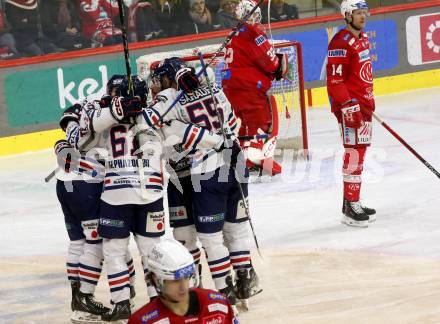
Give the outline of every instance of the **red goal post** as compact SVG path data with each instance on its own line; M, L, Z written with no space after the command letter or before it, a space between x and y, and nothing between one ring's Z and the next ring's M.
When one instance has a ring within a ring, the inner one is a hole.
M269 94L274 96L277 105L279 128L277 147L279 149L308 150L307 120L306 115L302 50L300 42L295 41L274 41L275 52L288 54L289 71L286 79L279 81L274 80ZM196 67L200 66L200 62L198 56L196 55L198 51L202 52L204 58L208 63L220 45L214 44L195 48L149 54L140 57L136 60L138 75L145 79L149 78L150 68L162 60L174 56L179 57L190 65ZM219 55L211 65L215 74L215 82L221 87L221 74L224 64L223 55Z

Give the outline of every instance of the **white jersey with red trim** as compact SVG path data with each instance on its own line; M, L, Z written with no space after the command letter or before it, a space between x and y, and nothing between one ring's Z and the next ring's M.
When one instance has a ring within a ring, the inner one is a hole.
M136 123L121 123L115 120L108 107L103 107L95 104L95 109L88 111L87 117L80 120L80 143L82 142L81 137L89 142L105 140L105 147L106 151L104 185L101 199L109 204L115 205L136 204L142 205L153 202L163 197L164 175L163 168L164 160L167 156L167 147L184 146L192 150L198 147L220 147L223 142L222 137L204 130L198 126L181 122L176 120L156 130L148 126L145 122L144 116L145 112L137 117ZM141 185L139 173L142 168L144 177ZM137 152L142 152L142 157L138 159ZM194 138L185 134L196 134ZM142 190L140 185L145 186Z
M81 104L80 122L70 121L66 128L66 140L69 142L73 149L79 151L71 154L71 159L68 166L57 168L56 175L57 179L63 181L77 181L79 180L91 182L102 182L104 178L104 160L107 154L105 148L105 140L100 136L96 136L91 132L87 131L89 115L94 113L99 106L100 94L92 94L85 98Z
M181 165L177 167L176 171L184 171L189 167L193 174L213 171L225 164L222 153L208 148L199 148L196 150L191 149L191 145L199 140L199 132L203 129L223 137L222 130L221 119L223 122L223 128L230 136L234 137L239 128L239 124L228 100L222 90L216 84L212 84L212 89L213 95L216 101L215 105L208 85L202 85L191 94L184 94L171 110L165 115L166 111L179 95L179 91L173 88L166 89L158 93L155 98L155 102L151 109L147 109L151 121L157 120L164 115L163 121L179 120L185 123L191 123L202 127L186 133L184 139L188 144L182 146L180 157L186 156L183 160L171 159Z

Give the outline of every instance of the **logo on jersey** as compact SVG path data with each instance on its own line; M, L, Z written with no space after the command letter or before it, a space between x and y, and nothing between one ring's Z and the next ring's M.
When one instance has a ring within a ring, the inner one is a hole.
M187 214L186 209L184 206L180 206L178 207L169 207L169 210L170 220L175 221L179 220L183 220L187 219Z
M208 295L208 299L213 300L226 300L226 297L224 295L216 293L209 293Z
M328 53L328 57L346 57L346 55L347 51L344 49L336 49L332 50L329 50Z
M260 46L261 45L267 40L265 36L264 38L264 35L259 35L256 39L255 37L255 42L257 46Z
M367 49L358 53L359 55L359 62L363 62L366 61L370 59L369 50L370 49Z
M372 66L371 61L366 61L362 66L360 70L360 79L366 83L368 83L372 84L373 82Z
M211 312L217 312L215 311L221 312L227 314L228 312L228 307L226 305L219 303L208 304L208 311Z
M142 319L142 323L147 323L147 322L152 320L160 316L159 310L156 309L150 312L149 312L142 316L141 321Z
M164 219L165 215L163 211L158 211L160 212L148 212L147 215L146 228L146 232L151 234L154 233L159 233L163 232L164 228Z
M100 218L99 223L100 221L100 225L113 227L117 227L121 228L124 227L124 221L122 220L118 220L110 219Z
M198 216L198 218L201 223L209 223L222 221L224 219L224 215L223 213L219 213L219 214L210 215L206 216Z
M218 315L214 315L204 318L202 323L205 324L220 324L225 323L225 315L221 314L216 314Z

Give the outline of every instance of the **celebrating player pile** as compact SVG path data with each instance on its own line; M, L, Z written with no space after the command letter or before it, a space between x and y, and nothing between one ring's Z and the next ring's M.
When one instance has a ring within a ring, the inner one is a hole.
M344 193L342 211L344 215L342 222L348 225L354 226L367 227L369 222L375 221L375 210L362 205L360 201L361 177L366 149L370 146L372 134L372 116L375 106L373 91L373 84L372 67L370 55L370 46L367 35L363 31L369 11L367 4L364 0L344 0L341 4L341 12L346 22L346 28L338 32L331 41L328 48L327 77L327 88L332 111L338 120L345 150L343 165Z

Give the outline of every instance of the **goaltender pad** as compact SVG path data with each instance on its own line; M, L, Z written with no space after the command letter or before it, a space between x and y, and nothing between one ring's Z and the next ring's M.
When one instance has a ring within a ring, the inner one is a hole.
M277 53L285 53L288 55L289 71L287 78L280 81L273 81L271 91L268 93L274 96L277 104L279 127L277 149L308 150L308 145L307 128L304 89L303 66L301 44L295 41L279 41L274 41L274 47ZM149 76L151 67L157 65L162 60L174 56L179 57L195 68L200 67L201 63L197 55L198 50L202 53L206 63L210 62L215 53L221 44L214 44L195 48L161 52L141 56L136 60L138 75L143 79L147 80ZM215 71L215 82L221 87L221 75L224 65L223 52L214 59L210 66Z

